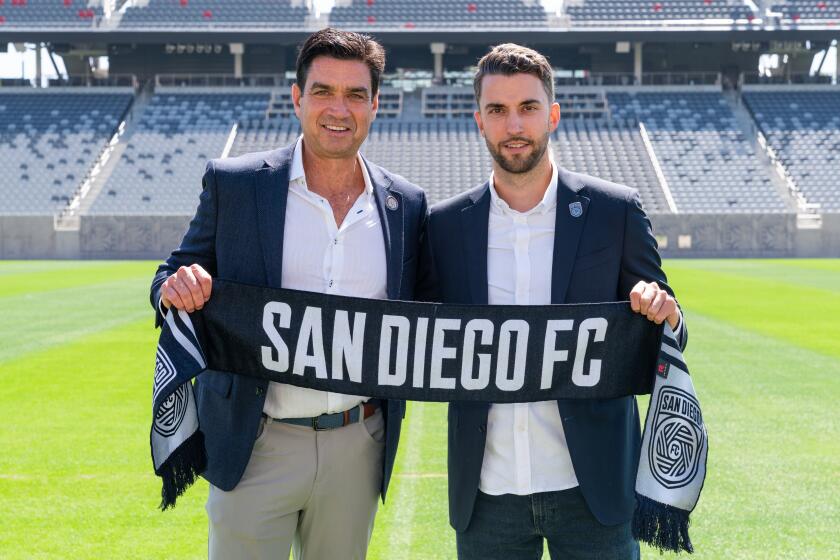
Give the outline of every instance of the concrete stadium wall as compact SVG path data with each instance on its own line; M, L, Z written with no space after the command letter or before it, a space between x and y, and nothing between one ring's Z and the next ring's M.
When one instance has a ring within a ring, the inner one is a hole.
M720 256L743 257L777 257L794 256L795 238L797 233L795 215L781 214L756 215L746 214L719 215L691 214L660 214L651 216L654 227L654 233L660 240L660 249L663 257L713 257ZM681 246L680 241L682 235L687 242L685 246Z
M660 249L663 257L736 257L840 257L840 214L824 214L822 229L796 229L796 215L787 214L749 215L659 214L651 216L655 234L660 240ZM80 231L54 232L52 216L0 216L0 259L163 259L178 245L189 223L190 216L82 216ZM690 248L680 248L679 236L690 236Z
M53 229L53 216L0 216L0 259L57 258L57 235Z
M81 220L80 239L80 257L91 259L110 259L114 258L137 259L162 259L169 255L178 245L187 229L191 216L83 216Z
M655 234L660 240L660 251L664 257L731 257L735 258L820 257L840 257L840 214L824 214L822 229L797 229L795 214L738 214L718 215L696 214L660 214L651 216ZM690 247L680 248L680 236L690 237Z

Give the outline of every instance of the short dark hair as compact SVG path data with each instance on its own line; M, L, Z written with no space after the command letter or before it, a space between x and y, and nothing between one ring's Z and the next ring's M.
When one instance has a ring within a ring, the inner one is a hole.
M541 81L550 103L554 103L554 85L552 69L546 57L534 50L523 46L511 43L505 43L493 47L490 52L480 59L477 70L474 76L474 87L476 102L479 102L481 91L481 83L484 76L491 75L502 75L509 76L520 73L530 74L536 77Z
M369 67L372 87L371 95L376 95L379 88L380 77L385 68L385 53L382 45L367 35L328 27L318 31L309 36L301 47L296 64L296 79L299 88L304 89L308 71L313 60L319 56L327 56L342 60L358 60L363 62Z

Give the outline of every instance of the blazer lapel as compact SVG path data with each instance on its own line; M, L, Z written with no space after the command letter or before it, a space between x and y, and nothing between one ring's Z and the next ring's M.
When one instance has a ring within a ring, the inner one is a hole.
M487 265L488 253L488 236L490 201L489 183L485 183L484 187L476 192L471 198L472 203L461 210L462 226L462 243L463 241L467 276L473 304L488 304L488 269Z
M285 218L289 181L289 172L294 145L293 146L273 151L266 157L264 167L256 171L254 185L256 194L258 225L267 283L270 287L280 287L282 279L283 245Z
M391 190L392 180L379 167L369 164L366 159L362 158L372 183L374 197L381 221L386 253L387 271L387 294L389 299L400 299L402 275L402 267L404 251L404 201L401 193L395 190Z
M579 190L583 187L582 183L566 170L558 167L558 180L555 234L553 255L551 300L552 304L561 304L566 302L566 296L575 260L580 239L588 214L589 198L579 194Z

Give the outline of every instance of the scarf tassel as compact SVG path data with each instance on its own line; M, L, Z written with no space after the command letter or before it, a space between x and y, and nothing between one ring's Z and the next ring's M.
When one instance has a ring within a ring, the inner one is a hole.
M693 553L694 549L688 533L690 512L658 502L637 493L637 502L633 518L633 535L637 540L647 543L663 552L668 551Z
M183 494L197 479L200 473L206 469L207 460L204 445L204 436L200 430L196 430L193 434L182 443L167 459L156 472L162 479L162 500L159 509L164 510L170 507L174 507L177 498Z

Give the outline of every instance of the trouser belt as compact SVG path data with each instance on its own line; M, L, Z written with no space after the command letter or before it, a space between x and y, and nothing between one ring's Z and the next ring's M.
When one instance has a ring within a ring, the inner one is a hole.
M315 417L289 418L276 419L264 415L268 419L272 421L301 426L310 427L317 431L328 430L342 427L352 423L356 423L362 419L366 419L373 415L378 407L378 400L371 400L345 411L329 414L323 414Z

